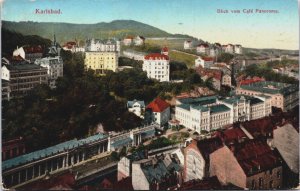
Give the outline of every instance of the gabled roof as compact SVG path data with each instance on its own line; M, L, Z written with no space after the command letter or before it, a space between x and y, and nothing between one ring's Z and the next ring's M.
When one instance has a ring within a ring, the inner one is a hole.
M145 60L169 60L169 57L166 55L158 53L152 53L150 54L149 54L145 56L144 57Z
M151 109L153 113L154 112L162 112L169 107L171 106L166 102L160 98L158 97L149 104L148 103L147 109Z

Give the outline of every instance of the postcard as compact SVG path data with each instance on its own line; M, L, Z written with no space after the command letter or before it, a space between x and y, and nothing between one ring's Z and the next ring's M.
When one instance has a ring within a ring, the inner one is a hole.
M298 1L292 0L134 0L0 0L1 10L1 153L0 189L5 190L230 190L234 189L263 190L299 189L299 24Z

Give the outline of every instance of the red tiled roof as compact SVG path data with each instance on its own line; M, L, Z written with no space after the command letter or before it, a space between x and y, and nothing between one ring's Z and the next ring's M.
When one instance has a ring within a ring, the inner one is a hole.
M265 81L265 79L264 78L254 77L251 79L247 79L240 81L240 85L246 85L251 84L256 82Z
M205 69L201 67L197 67L199 68L196 68L196 72L199 74L201 75L199 76L208 76L210 79L210 77L214 78L218 80L221 80L222 78L222 72L220 70L210 69Z
M201 59L203 59L205 61L213 61L215 59L211 57L201 57Z
M143 58L147 60L153 59L154 61L155 59L158 60L169 60L169 57L165 55L158 53L152 53L147 55Z
M130 40L134 39L134 37L129 35L130 36L127 36L123 39L132 39Z
M168 48L167 47L163 47L162 50L162 52L168 52Z
M206 139L197 141L197 146L200 152L205 160L209 160L209 156L210 154L223 146L223 144L220 138L218 137L214 137L212 138Z
M247 135L239 128L230 128L232 129L227 129L224 131L219 131L215 134L219 137L220 137L223 142L223 143L228 144L235 142L237 142L242 139L247 139Z
M27 47L23 47L23 48L26 54L27 52L27 54L34 53L43 53L43 48L40 46L25 46Z
M169 104L160 98L159 97L157 98L150 103L147 107L147 109L152 109L152 112L162 112L170 106Z
M276 155L275 154L265 142L260 140L249 140L249 141L239 144L235 145L232 151L234 154L241 167L247 175L260 172L263 171L273 168L279 165L281 161L280 157Z

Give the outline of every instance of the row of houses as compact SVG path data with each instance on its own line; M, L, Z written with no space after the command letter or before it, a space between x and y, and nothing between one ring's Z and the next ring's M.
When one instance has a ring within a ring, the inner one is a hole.
M217 55L218 55L223 52L227 53L236 54L242 54L242 46L238 44L234 45L232 44L222 45L219 43L215 43L211 45L210 45L206 43L201 43L195 46L195 42L191 40L187 40L185 41L184 42L184 49L187 50L196 49L196 51L197 53L209 55L214 57Z
M30 48L30 47L23 48L23 47L18 48L13 52L13 56L9 59L5 58L2 58L2 66L1 70L3 87L2 88L2 100L9 100L16 97L21 97L28 94L31 89L41 84L46 84L50 86L50 88L56 88L56 81L58 78L63 76L63 61L60 55L60 48L54 39L52 46L51 44L45 57L43 57L43 50L40 49L40 46Z
M185 146L170 146L157 149L160 151L145 151L135 152L121 159L118 164L118 183L126 181L126 187L123 189L134 190L183 190L206 189L218 189L222 190L241 189L264 190L279 189L297 186L297 176L299 169L299 130L289 123L281 123L271 128L264 132L252 125L246 125L252 122L246 122L238 126L232 126L227 129L217 131L209 137L193 139L187 141ZM292 148L292 156L287 148ZM292 177L295 181L290 181Z

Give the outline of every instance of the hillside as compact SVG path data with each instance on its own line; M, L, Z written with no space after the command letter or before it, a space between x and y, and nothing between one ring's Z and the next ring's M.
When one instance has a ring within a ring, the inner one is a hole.
M6 29L2 29L2 56L7 57L13 56L12 55L13 51L18 47L16 46L20 47L26 45L40 45L45 48L50 46L51 42L51 40L43 38L39 36L35 35L24 35L20 33L16 32L13 32Z
M147 37L172 37L191 38L186 35L171 34L165 31L161 30L157 28L143 23L131 20L116 20L108 23L104 22L93 24L77 24L65 23L43 22L19 22L3 21L3 28L13 31L21 33L25 35L37 35L45 38L52 39L54 32L59 43L60 42L64 42L76 39L82 41L88 38L114 38L112 37L122 38L127 35L141 35Z

